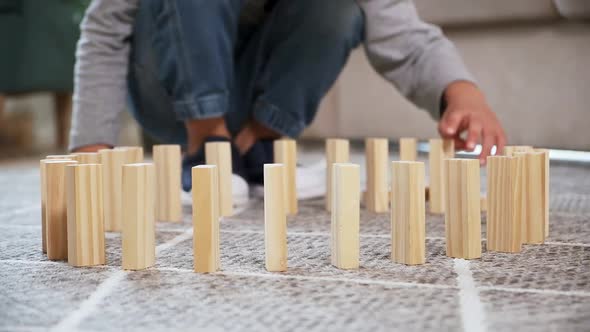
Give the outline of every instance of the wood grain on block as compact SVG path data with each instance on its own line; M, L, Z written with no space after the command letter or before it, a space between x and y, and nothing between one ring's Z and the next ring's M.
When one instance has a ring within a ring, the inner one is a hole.
M216 165L200 165L192 168L192 185L193 215L193 241L194 263L194 271L201 273L211 273L220 269L219 206L219 196L218 171Z
M143 148L138 146L120 146L114 148L118 150L123 150L127 152L127 163L143 163L144 159L144 155Z
M125 151L112 149L101 149L99 151L101 163L103 166L103 172L104 212L104 227L106 231L120 232L122 229L122 167L126 162L126 155Z
M274 157L274 162L285 165L285 182L284 186L285 190L285 207L288 215L296 215L298 211L297 184L296 183L297 161L297 150L296 141L291 139L280 139L274 141L273 145Z
M331 230L331 264L341 269L359 269L359 229L360 207L360 169L359 165L346 163L334 163L332 171L332 193Z
M266 270L274 272L287 271L287 244L286 221L286 214L284 197L284 173L285 167L281 164L264 164L264 203L265 237L265 262Z
M387 169L389 157L388 142L387 138L369 138L365 140L365 149L367 186L365 198L365 205L368 210L377 213L382 213L388 211L389 205L389 195Z
M423 162L392 161L392 179L391 186L392 190L391 227L392 242L391 249L392 251L391 258L394 262L410 265L425 264L425 215L424 184L425 171Z
M155 174L154 164L149 163L136 163L134 164L128 164L123 166L123 216L122 239L122 268L128 270L140 270L154 265L155 261Z
M73 266L89 266L105 264L105 253L103 201L103 166L99 164L83 164L79 165L66 165L67 209L68 258L68 263Z
M54 159L41 161L42 187L42 201L45 200L45 209L42 204L42 216L44 209L45 221L45 237L47 257L51 260L67 260L68 255L67 242L67 202L65 177L66 165L76 164L78 162L71 160L66 160Z
M97 164L101 163L100 160L100 155L99 153L87 152L77 152L70 155L72 159L78 161L79 164Z
M444 201L444 183L443 160L449 158L454 158L455 151L454 150L454 144L453 140L443 139L429 139L429 188L430 212L436 214L440 214L444 213L445 204Z
M543 216L545 228L545 237L547 238L549 234L549 203L550 205L549 196L550 172L550 153L548 149L534 149L535 152L539 152L543 154L544 164L542 171L542 188L544 196L543 199Z
M216 165L218 170L219 196L219 201L220 215L224 217L233 215L233 201L232 178L232 163L231 146L229 142L209 142L205 144L206 165Z
M417 139L415 138L400 138L399 141L399 148L400 160L403 161L416 161L417 157Z
M326 184L325 207L327 212L331 211L332 170L332 165L335 163L347 163L349 160L350 151L349 144L349 140L343 139L330 138L326 140L325 146L326 154L327 165L326 174Z
M444 160L445 192L446 197L445 216L446 254L450 257L472 259L481 257L481 219L480 196L480 176L479 161L475 159L460 159L455 158Z
M153 145L153 157L156 175L156 220L162 221L177 222L182 221L181 191L181 150L179 145Z
M508 156L514 156L515 153L521 153L532 152L534 147L526 145L522 145L520 146L505 146L504 148L503 155Z
M543 203L546 196L544 190L544 179L545 155L541 152L529 152L525 153L516 153L516 155L521 155L524 159L522 190L521 200L522 204L521 214L522 216L522 242L526 244L534 244L543 243L545 239L545 215Z
M487 249L492 251L509 252L520 252L522 242L520 218L520 188L519 169L523 158L503 156L489 156L487 159L487 202L489 206L487 213Z
M42 252L45 253L47 252L46 235L46 209L45 186L45 169L44 165L46 161L58 160L67 161L72 160L66 155L61 155L62 159L55 156L47 156L50 157L56 157L54 158L44 159L40 160L40 168L39 166L40 174L40 186L41 208L41 226L42 232Z

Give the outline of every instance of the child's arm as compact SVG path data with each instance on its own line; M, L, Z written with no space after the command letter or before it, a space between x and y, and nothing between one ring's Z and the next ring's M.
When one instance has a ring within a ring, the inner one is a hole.
M119 117L122 110L126 107L127 85L126 80L130 47L128 39L132 32L133 24L138 4L138 0L113 1L109 0L94 0L89 7L81 24L81 36L77 45L74 77L75 85L74 89L72 123L69 146L70 150L83 151L95 151L101 148L115 145L119 131Z
M394 84L403 95L419 107L428 111L436 120L444 113L440 127L442 136L457 138L457 148L473 149L477 140L482 137L484 148L480 157L484 162L493 144L497 144L500 151L505 141L504 135L500 124L486 103L482 93L476 87L474 79L465 66L455 47L442 33L438 27L423 22L419 17L411 0L358 0L365 14L366 21L365 34L365 46L370 62L379 73ZM469 130L469 137L465 143L457 137L465 129ZM441 109L441 100L447 104L446 111Z

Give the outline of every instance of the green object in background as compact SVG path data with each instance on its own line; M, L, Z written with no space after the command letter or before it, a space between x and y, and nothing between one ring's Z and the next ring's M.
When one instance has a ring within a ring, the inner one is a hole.
M0 76L0 93L21 93L41 91L67 92L73 90L73 72L76 44L79 37L79 25L89 0L0 0Z

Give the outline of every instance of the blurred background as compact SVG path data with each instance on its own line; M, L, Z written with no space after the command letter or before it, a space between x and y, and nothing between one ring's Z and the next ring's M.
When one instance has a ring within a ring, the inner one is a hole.
M590 0L414 0L423 20L439 25L456 45L506 129L510 144L525 144L541 147L574 150L590 150ZM0 0L0 40L2 44L0 55L0 159L45 155L65 151L70 117L75 46L79 35L79 24L89 0ZM393 139L408 136L426 139L437 136L435 122L400 96L391 85L378 76L369 65L362 47L354 51L345 69L323 102L315 122L305 133L304 137L310 140L338 136L361 139L368 136L381 136ZM129 115L124 113L120 145L151 144Z

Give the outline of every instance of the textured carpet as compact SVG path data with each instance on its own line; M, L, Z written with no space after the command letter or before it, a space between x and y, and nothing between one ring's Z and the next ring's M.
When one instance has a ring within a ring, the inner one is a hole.
M223 220L221 226L222 271L211 276L192 273L192 243L190 211L186 210L184 223L157 223L157 266L144 271L121 272L120 235L107 233L107 266L91 268L73 268L62 262L49 262L40 251L40 217L38 172L34 163L0 165L0 331L21 331L67 330L98 331L112 330L137 331L185 330L314 331L467 330L472 331L555 330L590 331L590 166L551 165L551 230L546 245L525 245L521 254L484 252L481 259L468 261L445 257L443 216L427 215L427 263L420 266L404 266L390 261L389 216L361 211L361 268L357 271L342 271L330 266L329 247L329 215L323 211L323 200L300 201L300 215L290 219L288 226L289 270L284 273L267 273L264 268L263 206L261 201L254 201L236 216ZM481 236L485 239L485 213Z

